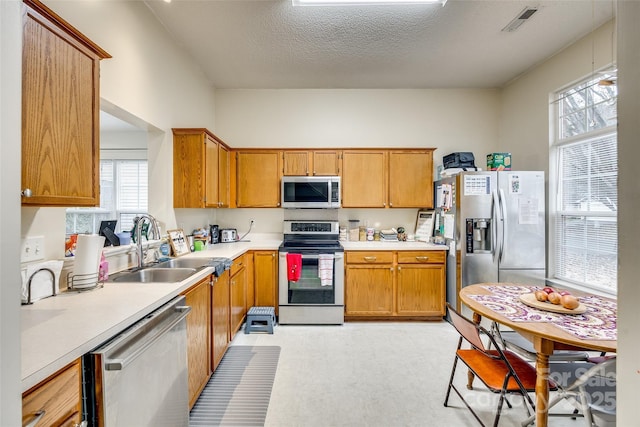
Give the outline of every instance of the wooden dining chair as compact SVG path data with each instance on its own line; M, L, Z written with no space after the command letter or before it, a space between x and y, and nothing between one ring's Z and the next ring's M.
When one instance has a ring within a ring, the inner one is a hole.
M459 360L463 362L474 376L478 378L492 393L499 393L499 401L494 420L493 427L498 426L502 408L506 399L506 394L518 394L523 397L527 414L531 415L529 407L535 412L535 405L528 393L535 392L536 378L536 371L530 364L516 354L500 347L495 339L486 329L466 318L447 304L449 314L451 322L460 335L449 383L444 403L446 408L452 388L481 425L486 426L476 412L467 402L462 394L454 384L454 378L457 364ZM461 347L465 341L472 346L468 349ZM485 346L482 337L488 339L489 344ZM550 383L550 387L555 388L555 384Z

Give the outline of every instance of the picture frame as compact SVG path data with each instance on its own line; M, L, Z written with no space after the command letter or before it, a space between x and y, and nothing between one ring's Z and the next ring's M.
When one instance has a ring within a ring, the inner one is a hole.
M433 234L434 218L435 210L424 210L422 211L418 211L417 215L415 231L415 240L418 241L429 242Z
M187 254L191 252L187 239L184 233L183 229L176 229L172 230L167 230L169 237L169 241L172 251L173 255L177 257Z

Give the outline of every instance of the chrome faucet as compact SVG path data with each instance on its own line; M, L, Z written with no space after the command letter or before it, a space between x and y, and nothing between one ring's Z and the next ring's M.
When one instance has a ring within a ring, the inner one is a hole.
M144 267L145 252L142 245L142 230L144 222L148 221L150 227L154 238L159 240L161 237L157 221L154 217L148 214L143 214L138 216L134 219L135 227L135 237L137 260L138 261L137 268L141 268Z

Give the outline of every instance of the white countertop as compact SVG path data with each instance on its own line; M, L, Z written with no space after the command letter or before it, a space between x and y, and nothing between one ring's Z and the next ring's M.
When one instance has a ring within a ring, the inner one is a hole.
M430 243L414 241L410 242L390 241L340 241L345 250L384 250L388 251L401 250L446 250L449 248L445 245L438 245Z
M91 351L213 272L213 268L206 268L180 283L138 283L106 282L102 288L81 292L68 292L21 307L21 340L22 354L21 367L22 391L27 390L76 359ZM282 240L270 239L212 245L209 249L188 254L184 257L222 257L234 259L249 250L277 250ZM346 242L341 242L346 250L446 250L446 246L420 242Z
M54 297L47 298L21 307L21 375L23 392L29 389L82 355L91 351L213 272L213 268L205 268L184 281L176 283L140 283L106 282L103 287L83 292L64 292ZM185 257L223 257L233 259L249 250L276 250L280 244L281 240L260 240L262 241L231 243L214 245L209 249L185 255Z

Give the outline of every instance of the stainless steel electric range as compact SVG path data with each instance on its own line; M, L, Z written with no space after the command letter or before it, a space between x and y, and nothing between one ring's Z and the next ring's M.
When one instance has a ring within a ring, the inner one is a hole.
M284 240L279 249L279 324L344 324L344 250L339 241L339 225L337 221L284 221Z

